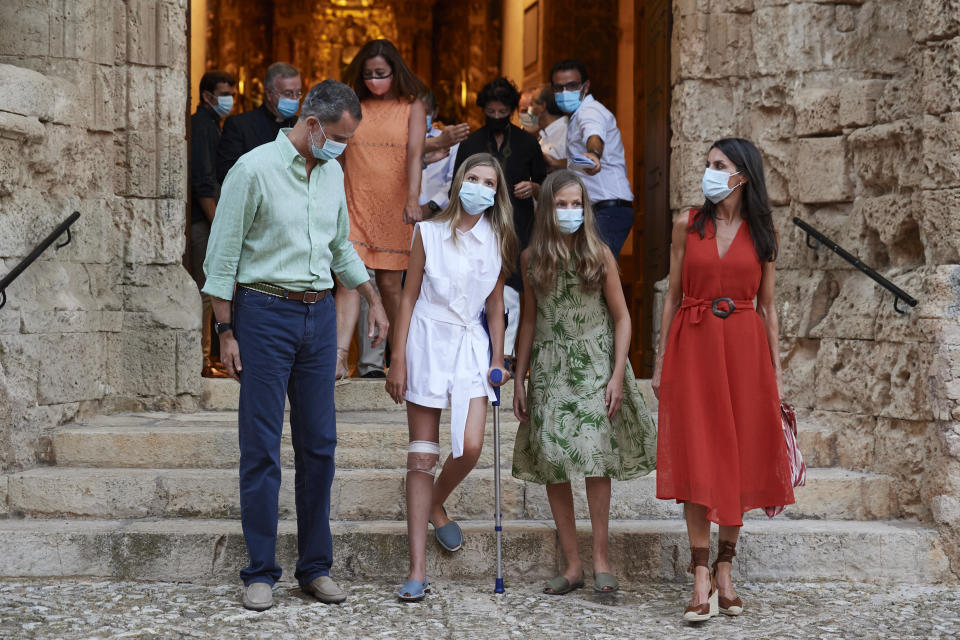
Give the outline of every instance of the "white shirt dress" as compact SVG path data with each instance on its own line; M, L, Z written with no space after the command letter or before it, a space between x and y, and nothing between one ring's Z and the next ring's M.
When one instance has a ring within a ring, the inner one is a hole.
M454 458L462 457L465 425L470 398L487 396L491 401L496 397L487 376L490 365L489 339L482 325L481 316L487 299L500 277L501 259L499 242L486 214L468 232L452 231L448 221L426 221L416 224L414 235L420 233L426 258L420 293L412 314L406 346L407 390L405 400L427 407L451 409L451 448Z

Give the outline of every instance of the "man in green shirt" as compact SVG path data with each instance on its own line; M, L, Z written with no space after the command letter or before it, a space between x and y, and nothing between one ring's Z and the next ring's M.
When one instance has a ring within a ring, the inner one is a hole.
M313 87L304 100L295 127L281 130L275 140L244 154L226 176L211 231L204 269L207 278L202 292L212 295L222 361L228 373L240 382L239 421L241 522L251 564L240 573L244 583L243 606L260 611L272 607L272 586L282 573L275 559L281 467L280 452L285 400L289 396L292 439L295 452L295 486L298 527L298 561L295 575L303 590L326 602L342 602L347 594L328 576L332 560L332 538L329 523L330 490L333 478L336 429L333 391L336 361L336 311L330 291L333 285L331 269L346 287L357 288L369 304L369 330L379 344L387 334L388 324L383 305L349 239L349 226L341 165L336 160L362 119L360 104L352 89L329 79Z

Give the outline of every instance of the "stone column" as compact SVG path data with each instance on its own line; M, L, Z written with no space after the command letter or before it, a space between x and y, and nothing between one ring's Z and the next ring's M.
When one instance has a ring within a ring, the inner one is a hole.
M886 474L896 481L894 512L901 518L938 523L955 571L960 567L960 391L959 385L960 293L960 154L960 5L949 0L852 0L845 2L724 0L708 2L674 0L672 209L701 204L699 182L710 141L736 135L753 140L764 154L767 182L781 239L777 295L787 396L812 420L832 428L840 467ZM791 223L794 215L810 223L921 301L906 316L894 312L892 295L826 249L814 252L804 245L804 234Z
M0 155L0 274L9 270L74 209L82 214L73 228L73 243L59 251L49 250L8 289L9 301L0 319L0 470L28 466L46 460L45 434L58 424L84 414L114 409L193 408L199 393L199 295L180 261L184 250L186 146L186 0L74 0L70 2L11 0L0 4Z

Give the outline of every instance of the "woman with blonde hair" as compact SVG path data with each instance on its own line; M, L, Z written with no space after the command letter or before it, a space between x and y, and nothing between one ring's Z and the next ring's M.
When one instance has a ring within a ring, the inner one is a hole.
M397 595L401 601L421 601L430 587L426 575L426 539L428 522L433 524L438 542L451 553L461 548L463 540L459 526L448 518L442 504L478 461L483 445L487 401L495 398L490 375L495 368L503 371L504 383L509 376L504 367L504 314L503 291L505 277L512 271L517 248L507 183L500 165L490 154L477 154L465 160L454 177L449 204L438 215L415 226L410 262L393 332L393 360L386 383L388 393L398 403L406 400L410 440L407 459L406 495L410 567L408 579ZM449 405L451 417L451 453L434 485L435 467L439 460L439 426L441 410ZM489 337L484 330L481 317L484 311L488 319Z
M407 268L413 224L423 218L419 202L423 149L426 133L426 115L423 103L417 98L427 90L422 82L414 75L390 40L367 41L344 72L344 82L352 87L361 101L363 118L343 155L346 197L350 218L350 238L364 264L375 272L376 285L382 297L389 321L393 324L400 298L402 273ZM359 317L360 295L341 287L337 290L338 342L337 378L348 376L346 360Z
M582 180L568 169L551 173L543 183L530 246L521 255L521 270L524 280L524 303L518 338L514 410L521 423L515 442L513 476L545 485L567 568L547 584L544 593L560 596L584 585L583 570L578 551L571 478L584 477L593 533L594 591L613 592L619 587L608 558L608 531L611 479L628 480L647 474L655 467L656 429L638 388L627 356L631 337L631 323L614 256L598 234L590 199ZM529 391L523 385L529 368Z

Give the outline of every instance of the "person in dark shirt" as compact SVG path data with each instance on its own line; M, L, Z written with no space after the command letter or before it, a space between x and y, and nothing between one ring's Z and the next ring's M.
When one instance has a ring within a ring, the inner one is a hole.
M229 117L225 120L217 157L217 179L222 182L228 172L242 155L261 145L275 140L281 128L289 128L294 126L302 90L302 80L296 68L286 62L276 62L268 67L264 81L264 103L256 109Z
M190 120L190 157L189 186L191 221L191 272L200 289L204 284L203 265L212 221L215 215L216 203L219 197L220 184L216 174L216 159L220 135L220 120L233 109L236 92L234 76L222 71L209 71L203 75L200 84L200 102ZM204 375L214 374L217 367L212 357L210 328L212 312L209 297L202 294L203 308L203 322L202 345L204 357Z
M519 240L521 251L528 246L533 228L534 214L534 200L539 194L539 188L546 175L546 164L537 137L510 123L511 116L518 106L521 94L508 79L500 77L485 85L478 94L477 103L484 111L485 125L468 136L459 146L456 157L454 173L468 157L477 153L489 153L498 159L503 169L510 190L515 229ZM504 296L508 319L504 349L507 356L512 359L519 317L520 292L522 288L522 279L518 268L506 281Z

